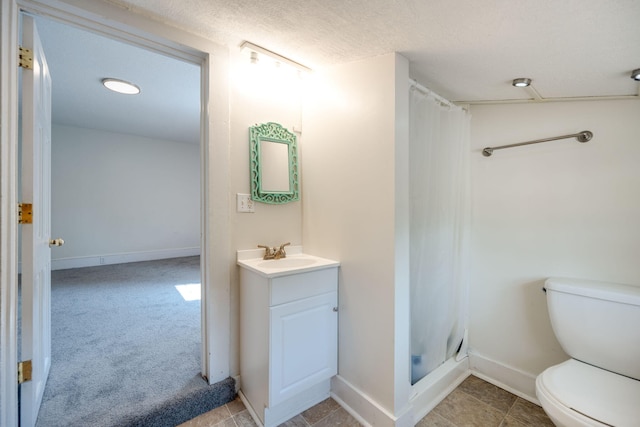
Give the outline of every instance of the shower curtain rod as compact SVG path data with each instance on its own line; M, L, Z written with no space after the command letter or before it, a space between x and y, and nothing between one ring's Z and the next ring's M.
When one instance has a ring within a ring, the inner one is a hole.
M492 156L494 150L496 150L521 146L563 139L572 138L576 138L579 142L583 143L587 142L592 139L593 133L589 131L584 131L577 133L573 134L547 138L524 142L506 145L495 147L487 147L482 150L482 154L486 157Z
M415 80L416 79L409 79L410 87L414 88L425 95L430 95L434 97L438 102L448 107L453 108L462 108L457 105L452 103L452 102L441 96L432 90L422 85Z

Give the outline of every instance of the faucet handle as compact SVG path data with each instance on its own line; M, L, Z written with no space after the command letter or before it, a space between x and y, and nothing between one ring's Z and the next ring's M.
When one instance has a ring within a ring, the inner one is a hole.
M265 254L263 258L264 259L266 260L274 258L275 248L273 249L268 246L264 245L259 245L256 247L265 249Z
M288 243L283 243L277 250L274 248L275 253L274 254L274 258L277 259L285 258L286 257L286 253L284 247L288 245L290 245L289 241Z
M280 245L280 250L284 252L284 247L288 245L292 245L291 244L290 242L286 242L288 243L284 243Z

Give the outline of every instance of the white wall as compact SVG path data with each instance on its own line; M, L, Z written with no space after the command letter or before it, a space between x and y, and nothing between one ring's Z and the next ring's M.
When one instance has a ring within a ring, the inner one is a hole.
M288 242L294 245L302 245L302 202L298 201L280 205L273 205L255 202L255 213L237 213L236 208L236 197L237 193L250 194L250 163L249 126L269 122L277 122L292 132L294 128L301 129L301 90L302 80L294 73L284 67L279 71L262 61L258 65L250 63L248 55L232 47L230 54L230 151L229 226L232 254L229 269L231 273L230 290L230 307L231 323L230 328L231 370L232 374L242 374L239 370L239 274L235 259L235 251L245 249L253 249L259 244L273 246ZM299 159L299 170L305 170L302 161L305 150L304 136L296 131ZM306 196L300 191L301 200Z
M524 393L533 394L533 377L546 368L567 358L554 337L548 318L545 295L541 290L545 277L564 276L640 284L640 142L640 100L479 106L472 106L472 149L473 223L470 304L470 344L477 357L477 369ZM582 144L573 139L495 151L489 159L481 155L482 148L577 132L588 129L594 133L592 141Z
M52 131L52 233L65 239L64 246L52 250L52 262L54 267L62 268L198 254L200 243L200 208L199 145L157 140L135 136L66 126L54 125Z
M253 249L259 244L274 246L289 241L294 245L301 244L302 222L301 213L302 205L300 201L279 205L273 205L255 202L255 213L237 213L235 199L237 193L250 194L249 127L260 123L277 122L292 132L301 129L301 115L302 79L291 69L284 67L279 70L264 60L256 64L251 64L248 57L238 49L232 49L231 54L230 83L231 98L230 102L231 116L231 166L230 195L233 199L230 208L232 239L236 249ZM301 160L304 150L304 135L296 131L299 159L299 169L303 167Z
M395 334L395 209L396 67L397 55L390 54L361 61L318 70L314 74L304 108L303 217L303 239L305 250L313 254L339 260L341 264L339 280L339 382L334 382L333 391L366 418L366 401L360 407L356 397L367 399L393 416L395 410L395 353L396 349ZM406 379L408 383L408 341L406 347ZM404 69L403 82L405 91L409 72ZM368 418L369 422L384 425L385 421Z

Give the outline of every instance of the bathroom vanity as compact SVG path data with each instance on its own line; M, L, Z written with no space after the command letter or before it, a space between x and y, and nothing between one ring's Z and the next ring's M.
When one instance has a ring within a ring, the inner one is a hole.
M238 251L238 263L240 267L240 342L241 396L250 412L266 427L276 426L330 396L330 378L337 374L338 262L302 254L302 247L291 247L286 258L275 260L264 260L260 257L265 251Z

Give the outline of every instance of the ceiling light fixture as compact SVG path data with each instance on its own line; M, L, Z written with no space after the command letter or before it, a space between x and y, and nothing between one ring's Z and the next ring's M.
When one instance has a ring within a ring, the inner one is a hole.
M113 91L123 94L138 94L141 92L140 88L136 85L119 79L111 78L102 78L102 84L107 88Z
M515 87L527 87L531 85L532 80L528 78L517 78L513 80L512 85Z
M241 50L249 50L251 53L251 63L258 63L258 55L262 55L266 56L270 58L277 64L286 64L298 70L306 72L311 72L311 69L301 64L262 47L246 41L240 45Z
M630 77L634 80L636 81L640 81L640 68L638 69L633 70Z

